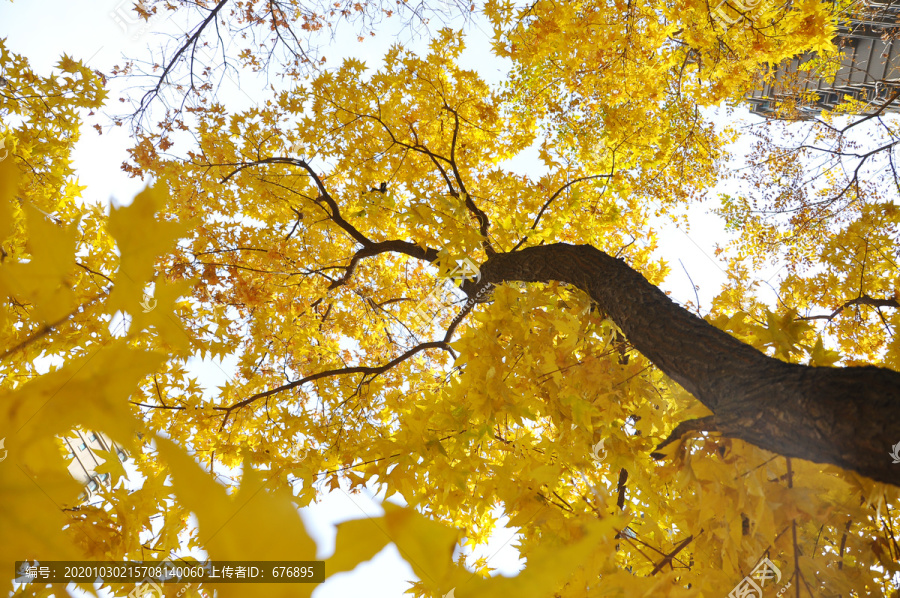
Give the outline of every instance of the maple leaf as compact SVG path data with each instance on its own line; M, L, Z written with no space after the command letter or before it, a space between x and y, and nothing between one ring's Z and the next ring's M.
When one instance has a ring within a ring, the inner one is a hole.
M127 478L128 476L116 451L110 450L95 449L91 450L102 462L94 469L97 473L111 476L113 488L121 478Z
M155 214L164 206L167 196L165 190L160 186L147 188L135 197L131 204L111 211L108 224L109 230L115 239L121 253L119 275L115 286L108 300L108 309L115 311L121 309L135 314L143 296L144 287L154 275L154 268L157 257L169 251L174 245L175 241L189 230L189 223L160 222L155 219Z
M266 480L245 462L240 489L230 498L226 490L196 464L193 459L168 440L156 437L157 448L171 469L174 490L180 501L198 516L200 538L213 560L289 560L308 561L315 560L315 544L309 537L289 493L283 490L274 492L265 490ZM267 584L266 594L270 596L309 596L314 588L307 583L292 587L281 584ZM219 589L227 595L240 595L247 590L238 584L233 588Z

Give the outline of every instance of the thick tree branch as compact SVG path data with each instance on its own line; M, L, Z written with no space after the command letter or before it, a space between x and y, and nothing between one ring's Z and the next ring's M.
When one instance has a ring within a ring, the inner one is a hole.
M430 262L434 262L438 256L438 250L402 240L373 241L349 222L343 218L339 206L329 192L322 179L306 161L297 158L271 157L255 161L237 164L218 164L214 166L235 166L236 168L222 179L223 184L236 174L247 168L264 164L285 164L299 166L311 177L319 192L318 201L325 203L329 209L328 217L352 238L352 239L364 247L353 255L341 278L332 282L329 289L333 289L348 282L360 261L365 258L389 252L399 253Z
M889 448L900 440L900 372L872 366L838 368L798 365L774 359L720 330L681 307L624 262L588 245L552 244L491 256L481 267L479 286L515 281L530 282L560 281L574 285L588 294L619 327L635 348L714 413L716 428L722 435L742 440L784 456L837 465L880 481L900 486L900 469L890 463Z
M423 260L430 262L434 262L438 256L438 251L432 248L425 248L406 241L398 240L387 240L389 241L376 242L363 248L355 253L347 267L343 276L331 284L329 290L342 285L349 281L353 274L357 265L362 259L389 252L400 253Z

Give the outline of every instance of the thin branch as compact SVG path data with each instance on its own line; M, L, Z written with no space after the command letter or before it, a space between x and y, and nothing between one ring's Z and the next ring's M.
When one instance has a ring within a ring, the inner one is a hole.
M658 572L667 564L671 566L672 559L682 550L687 546L688 546L693 539L693 535L690 535L679 543L678 545L657 564L651 572L650 575L654 575Z
M563 192L571 186L579 182L600 178L611 178L613 174L600 174L581 177L566 183L552 195L550 197L543 205L540 209L530 229L530 230L534 230L537 226L543 214L554 200ZM516 250L527 240L527 236L522 239L512 248L511 252Z
M180 57L189 47L194 46L192 53L191 60L193 63L193 55L196 51L196 44L200 36L210 22L214 22L218 13L229 0L221 0L210 12L208 16L199 24L195 30L185 41L166 65L157 80L155 87L151 90L147 91L141 99L138 108L134 114L137 115L144 111L152 100L158 96L170 73L178 62ZM191 74L193 77L193 67L191 67Z
M683 270L691 283L693 289L695 294L695 299L697 302L696 307L696 311L699 316L700 314L700 304L699 297L697 291L697 287L694 283L688 272L681 259L679 257L679 262Z
M876 307L887 307L900 308L900 303L894 299L879 299L873 298L867 295L863 295L855 299L847 301L830 314L822 315L799 317L795 320L811 320L824 319L831 321L842 312L845 308L857 305L866 305Z
M657 451L668 445L679 440L688 433L704 431L717 431L715 415L705 417L687 420L680 422L668 437L656 447L655 451L650 456L655 459L661 459L665 456Z
M445 104L443 108L452 114L454 118L454 126L451 143L450 163L455 179L464 198L465 205L474 215L478 221L480 234L484 237L483 245L488 255L495 253L489 241L488 229L490 224L488 218L484 211L477 207L466 189L459 171L455 155L460 123L459 115L456 110Z
M48 334L61 324L65 322L75 315L83 311L107 293L103 291L79 306L64 316L53 322L45 325L35 334L18 344L4 351L0 356L0 360L4 360L15 352L24 348Z
M873 113L855 122L850 124L841 130L840 129L840 134L844 134L848 130L853 127L865 122L882 114L884 110L900 96L900 89L899 89L889 98Z
M419 344L396 358L381 366L375 367L361 366L333 369L315 373L285 385L252 395L227 407L214 407L215 410L224 411L226 416L222 423L222 427L232 411L246 406L260 399L269 397L292 389L312 381L333 376L340 376L358 374L377 376L387 371L406 360L424 350L437 348L447 351L451 350L447 342L441 341L433 341Z
M186 408L182 406L152 405L138 402L130 401L131 404L142 407L157 409L181 410L185 410Z
M113 283L114 281L104 274L96 271L81 263L80 261L76 260L75 264L90 273L101 277L107 280L108 282Z

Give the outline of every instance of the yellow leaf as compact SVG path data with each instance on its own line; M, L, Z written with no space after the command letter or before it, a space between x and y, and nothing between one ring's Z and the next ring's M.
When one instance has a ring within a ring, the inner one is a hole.
M0 162L0 244L13 233L13 207L14 195L19 183L20 177L20 173L13 159L6 159ZM9 151L4 149L0 149L0 156L2 156L4 151Z
M185 234L190 228L188 223L159 222L155 218L156 212L164 207L168 195L162 186L147 187L135 197L131 205L112 210L109 217L108 229L116 240L120 253L120 266L115 286L108 301L108 312L113 313L119 309L136 314L143 299L143 288L153 278L156 259L171 250L176 240Z
M831 366L836 362L840 360L840 353L830 350L825 349L823 343L821 336L819 336L815 345L810 355L810 365L819 366Z
M26 214L28 235L27 246L32 258L26 263L14 263L0 264L0 290L9 296L34 305L35 314L46 323L52 323L62 318L74 307L74 294L66 279L75 267L75 251L78 232L77 221L64 230L53 223L37 208L27 204L23 207Z
M531 552L528 557L528 563L524 570L513 578L497 577L489 579L473 578L471 573L464 570L458 571L454 583L456 598L491 598L499 596L515 596L519 598L544 598L558 592L568 578L591 559L596 553L611 553L607 545L615 540L616 528L620 527L623 521L620 517L608 516L601 520L587 520L581 528L579 537L570 543L544 542Z
M188 334L179 323L178 317L174 313L174 304L180 296L187 295L196 282L183 280L172 284L164 283L157 283L153 298L144 297L141 304L141 309L133 314L131 332L144 329L153 326L157 331L161 339L167 344L183 352L189 350L190 346Z
M42 558L77 559L78 555L71 540L63 530L68 520L61 508L73 503L81 487L68 473L52 441L44 441L44 455L55 453L56 463L38 462L30 458L31 463L22 462L17 442L7 440L8 457L0 465L0 527L4 540L0 545L0 564L11 571L15 560L38 560Z
M127 478L127 474L118 456L115 451L110 451L98 449L91 449L91 451L99 457L102 461L95 469L97 473L103 474L105 473L110 475L113 487L117 484L119 479L123 478Z
M0 404L6 408L2 420L7 421L25 450L45 437L67 433L75 426L107 432L117 443L134 448L138 424L126 402L141 379L156 370L165 358L162 354L137 350L120 341L96 349L83 357L71 360L59 369L34 379L18 389L0 395Z
M420 578L439 581L445 579L452 565L452 554L460 533L424 516L413 509L399 507L390 503L384 503L385 514L384 521L387 534L397 546L400 552Z
M325 563L325 568L328 576L343 572L353 570L357 565L374 557L379 552L391 541L385 530L384 524L381 518L368 518L348 521L338 525L334 554Z
M283 489L268 491L261 474L253 469L245 462L239 490L234 497L229 497L224 489L186 453L170 441L156 436L157 449L168 465L173 479L173 488L179 501L197 516L200 541L212 560L315 560L316 548L306 531L289 492ZM276 597L304 597L310 595L315 586L311 584L268 584L249 586L231 583L218 586L218 596L246 596L248 591L261 595Z
M531 478L543 485L547 485L554 488L561 472L561 468L557 465L552 465L548 464L536 468L529 473Z

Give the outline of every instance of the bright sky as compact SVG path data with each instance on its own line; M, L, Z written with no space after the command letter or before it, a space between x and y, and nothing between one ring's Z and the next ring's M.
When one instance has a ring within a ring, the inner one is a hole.
M6 37L9 50L26 56L35 70L47 74L63 53L84 61L89 67L108 73L113 65L123 63L122 56L147 56L148 46L156 46L160 32L179 32L175 23L157 22L146 29L128 19L130 0L51 0L10 3L0 1L0 37ZM691 209L691 232L659 222L661 248L673 272L664 286L678 302L694 301L694 292L689 279L700 286L699 295L702 309L706 308L724 280L723 264L713 259L713 239L722 239L722 225L716 217L706 214L706 207ZM85 201L128 203L145 183L129 178L119 167L130 145L126 128L110 128L98 114L82 126L82 137L75 149L74 164L82 185L86 185ZM315 590L314 598L364 596L368 598L399 597L408 586L405 581L415 577L407 564L401 559L392 544L371 561L346 574L336 576ZM336 522L383 513L374 495L353 495L335 490L320 503L302 510L302 517L319 548L320 559L332 553ZM327 53L333 66L340 55L360 57L371 67L376 66L387 47L397 39L389 35L380 35L360 43L351 35L340 38L336 49ZM478 70L488 82L498 81L506 67L501 61L490 58L489 36L486 29L467 38L466 66ZM489 564L504 574L513 574L522 566L513 547L514 531L502 529L482 554L491 558ZM226 80L222 96L233 109L251 105L263 95L251 76L242 77L239 87ZM231 362L219 363L210 361L194 363L193 371L209 391L228 380ZM516 159L515 166L526 174L542 167L533 156ZM120 111L119 91L113 88L107 106L110 112ZM98 135L91 126L96 122L104 126L104 135ZM722 112L717 118L723 123L728 117Z

